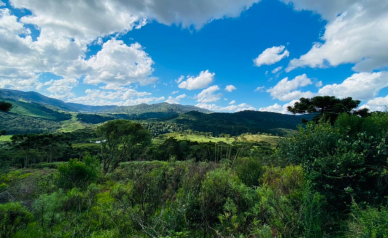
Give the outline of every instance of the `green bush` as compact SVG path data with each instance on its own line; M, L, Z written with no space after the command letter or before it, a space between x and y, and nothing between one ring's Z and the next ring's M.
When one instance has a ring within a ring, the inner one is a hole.
M369 206L365 209L363 209L354 203L352 207L351 219L348 223L348 237L361 238L388 238L388 209L385 207L377 208L369 207Z
M237 175L240 180L246 185L250 187L258 186L259 184L259 180L263 174L264 170L262 164L258 158L241 158L236 161L234 168L233 168Z
M83 188L87 187L89 184L97 179L99 174L99 161L96 157L92 157L89 155L87 155L82 162L75 159L70 159L68 163L58 165L59 176L58 179L58 186L62 188L68 189L76 187Z
M27 224L33 220L33 215L24 207L19 204L21 203L7 203L5 204L0 204L0 236L6 238L11 237L20 229L26 228Z
M388 146L386 142L388 139L388 114L381 114L379 113L367 118L360 118L356 116L341 115L334 126L322 122L318 124L311 123L307 124L305 129L301 128L299 133L288 139L283 140L279 146L278 155L286 159L291 163L296 164L301 164L305 170L308 180L311 180L315 190L326 198L333 212L340 214L348 210L351 204L352 196L357 203L366 202L375 205L382 203L385 196L388 196L388 174L386 171L387 166Z

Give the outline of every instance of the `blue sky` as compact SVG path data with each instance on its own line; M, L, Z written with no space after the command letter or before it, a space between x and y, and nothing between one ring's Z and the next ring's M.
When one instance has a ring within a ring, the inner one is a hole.
M318 95L333 95L341 98L349 96L362 100L362 107L383 111L388 104L388 33L388 3L383 0L356 1L352 0L318 0L314 1L300 0L206 0L188 1L176 0L124 1L114 0L108 1L96 0L92 5L90 1L1 0L0 7L0 87L37 92L66 101L94 105L130 105L165 102L194 105L216 111L232 112L246 109L286 113L286 107L301 97L312 97Z

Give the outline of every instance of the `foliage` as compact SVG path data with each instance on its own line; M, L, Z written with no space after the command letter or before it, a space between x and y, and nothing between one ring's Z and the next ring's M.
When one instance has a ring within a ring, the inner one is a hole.
M31 213L24 207L23 207L18 203L7 203L5 204L0 204L0 236L5 238L9 238L13 236L14 233L20 229L22 229L27 226L29 222L33 221L33 217Z
M299 133L289 139L284 140L279 146L279 156L285 158L291 163L298 164L302 164L307 174L308 179L312 181L315 189L325 196L334 211L341 212L346 211L351 204L352 198L358 203L368 202L370 205L382 203L388 194L386 188L388 179L387 174L387 164L388 146L386 142L388 139L388 114L375 114L367 118L360 118L357 116L344 114L340 116L333 127L327 123L314 124L310 122L305 129L301 128Z
M78 113L76 117L77 117L78 120L84 123L97 124L112 120L116 119L115 118L115 117L104 115L90 114L86 114Z
M357 108L361 101L357 100L354 100L350 97L339 99L333 96L316 96L312 98L300 98L299 102L295 102L294 106L288 106L287 110L294 114L315 113L320 113L312 119L317 123L324 115L324 118L330 120L331 123L334 123L337 117L342 113L353 113L356 115L369 116L368 109L362 109L357 111L351 112L356 108Z
M5 112L9 112L11 109L13 105L10 103L3 101L1 101L0 104L0 111Z
M132 157L135 149L142 149L151 143L151 136L149 132L143 128L141 124L132 122L127 120L113 120L115 121L110 121L102 125L97 128L97 132L101 138L101 157L103 165L103 170L104 174L111 172L118 167L119 163L133 159Z
M362 209L358 204L353 203L352 208L351 218L348 223L348 227L349 229L348 233L348 237L367 238L384 238L388 236L388 211L386 207L376 208L371 207L367 205L366 209Z
M59 187L69 189L75 187L83 188L88 186L92 182L93 182L97 179L99 170L99 162L97 157L93 157L89 155L84 157L82 162L75 159L70 159L69 163L61 164L58 167L59 174L58 181Z

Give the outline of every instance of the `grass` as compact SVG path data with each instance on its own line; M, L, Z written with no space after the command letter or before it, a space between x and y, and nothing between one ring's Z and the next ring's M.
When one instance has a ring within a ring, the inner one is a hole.
M42 111L41 108L42 106L36 104L32 104L19 101L12 101L13 106L11 110L11 112L16 114L26 116L39 118L53 120L57 119L54 116L50 115L47 113Z
M0 136L0 142L10 142L11 140L12 135L2 135L4 136Z
M77 120L76 113L72 113L72 119L65 121L63 121L62 126L58 131L61 132L72 132L80 129L84 129L85 127L81 122Z
M165 135L168 138L172 137L177 139L178 140L184 140L195 141L200 143L211 142L223 142L229 144L233 143L234 142L244 141L253 142L267 142L271 144L272 146L276 146L276 145L281 137L277 136L261 135L258 134L254 135L243 135L236 137L227 138L221 137L207 137L203 135L198 135L190 134L192 135L187 135L176 133L170 133ZM160 143L160 139L154 139L154 143Z

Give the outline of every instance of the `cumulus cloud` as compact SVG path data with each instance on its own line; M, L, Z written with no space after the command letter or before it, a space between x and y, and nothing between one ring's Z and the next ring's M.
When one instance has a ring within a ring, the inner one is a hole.
M65 99L75 97L75 93L71 92L74 87L78 85L78 80L73 78L63 78L65 79L53 80L49 81L44 84L45 86L49 86L46 90L53 94L48 96L60 99Z
M237 89L234 85L227 85L225 88L226 91L231 92Z
M234 101L233 99L232 101L228 103L231 105L232 105L236 103L235 99Z
M212 111L220 111L231 112L235 112L247 110L256 110L255 108L245 103L243 103L236 105L232 105L224 107L213 104L200 103L195 106L202 108Z
M268 112L272 112L286 114L290 114L287 109L288 106L292 106L299 100L294 100L290 102L283 105L276 103L273 105L266 107L259 108L259 111Z
M309 52L296 59L291 60L286 70L289 71L299 67L309 66L310 67L320 67L335 66L346 63L355 63L353 69L357 71L371 71L375 69L381 69L388 66L388 55L384 49L388 48L388 1L376 0L365 1L359 0L346 0L342 1L330 0L319 0L315 1L301 0L282 0L288 3L292 2L294 6L297 10L310 10L316 12L328 21L322 39L323 43L315 43Z
M369 100L375 97L382 88L388 87L388 72L384 72L368 73L367 72L354 74L348 78L344 80L341 84L337 84L327 85L320 89L318 92L319 95L329 95L343 98L344 97L353 97L354 99L365 100Z
M173 91L171 94L173 95L179 93L179 91Z
M22 19L26 23L37 25L43 29L51 30L57 34L66 35L72 34L78 38L87 39L92 39L100 35L109 35L118 32L123 32L131 30L135 27L138 28L146 24L146 19L154 19L159 22L168 25L175 24L180 25L185 28L193 25L197 30L210 21L227 17L237 17L245 10L249 8L255 3L259 2L259 0L243 0L239 1L229 0L210 1L206 0L190 1L172 0L166 1L152 0L144 1L140 0L130 1L113 0L109 1L100 0L90 1L84 0L56 1L48 3L44 0L11 0L11 4L16 8L26 9L30 10L33 14Z
M110 59L109 51L83 63L89 45L93 44L102 45L104 37L123 34L135 28L137 29L147 24L147 19L154 20L167 25L176 24L185 28L193 26L198 29L212 20L227 17L237 17L243 11L249 8L260 0L245 0L239 1L227 0L213 1L201 0L193 2L176 0L166 1L151 0L147 1L127 1L115 0L109 1L101 0L89 1L85 0L55 1L48 2L44 0L10 0L10 5L17 9L26 9L32 13L19 17L12 15L8 9L0 9L0 56L0 85L25 90L36 89L41 86L36 75L46 71L67 78L73 78L80 79L83 75L87 77L86 82L95 83L108 81L123 84L127 82L149 83L156 79L150 76L152 63L150 58L142 54L143 51L137 43L125 48L124 44L116 44L114 54L123 54L118 57L125 61L113 63L120 63L117 68L112 64L108 64L107 68L95 68L102 62L97 59ZM38 37L34 40L28 27L33 27L39 31ZM142 57L142 61L133 64L133 56L137 59ZM2 1L0 5L5 6Z
M178 95L178 96L174 98L175 97L169 96L168 99L166 101L167 103L174 104L179 104L180 100L187 97L187 95L185 94L181 94L183 95Z
M85 77L84 82L90 84L96 84L103 83L107 84L128 85L132 83L139 83L144 85L155 82L156 78L151 77L153 70L152 66L154 62L142 48L139 43L135 43L128 46L121 40L112 39L103 44L102 48L96 55L85 61L86 69L84 70Z
M122 106L135 105L137 102L142 103L149 103L164 100L164 98L150 97L151 93L147 92L139 92L134 89L126 87L111 85L104 86L99 89L86 89L85 92L86 95L81 97L73 97L61 98L68 102L72 102L85 104L90 105L115 105ZM46 85L51 83L49 81Z
M267 90L274 99L278 99L282 101L289 101L301 98L302 97L312 97L315 95L314 94L308 91L309 92L302 92L296 89L312 84L312 81L308 78L306 74L301 75L297 76L293 79L288 81L288 77L285 78L281 80L278 84L271 88Z
M365 104L360 108L368 108L372 111L388 111L388 96L384 97L378 97L368 101L366 104Z
M222 98L222 94L220 93L216 94L216 92L220 90L219 86L215 85L201 91L198 95L197 95L193 98L197 99L197 102L201 103L205 103L214 102L219 100Z
M207 70L205 71L201 71L199 75L197 77L189 76L187 77L186 81L182 81L178 86L180 88L186 89L189 90L201 89L206 87L213 82L215 74L216 73L211 73Z
M316 82L315 86L319 88L320 86L321 88L323 84L322 81L317 81L319 82Z
M261 53L255 60L254 58L254 64L258 67L262 66L263 65L271 65L276 63L289 56L289 51L284 48L286 47L282 45L276 47L276 46L269 48L268 48Z

